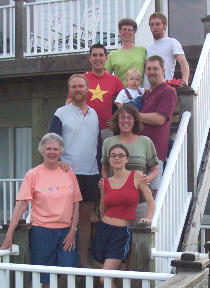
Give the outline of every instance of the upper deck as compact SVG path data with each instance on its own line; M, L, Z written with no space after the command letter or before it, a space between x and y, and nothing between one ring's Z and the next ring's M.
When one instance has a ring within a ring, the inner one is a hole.
M87 71L90 67L88 61L88 52L91 45L98 42L103 43L107 49L115 49L121 46L118 34L118 24L119 20L125 17L130 17L134 19L138 22L139 29L135 41L140 45L146 46L152 40L152 36L149 30L148 21L149 15L155 11L155 0L140 1L136 0L109 0L105 1L99 0L83 0L79 1L71 0L58 0L26 3L24 0L16 0L14 5L0 6L0 11L3 30L0 34L1 41L0 42L0 77L6 77L42 74L67 73L74 73Z

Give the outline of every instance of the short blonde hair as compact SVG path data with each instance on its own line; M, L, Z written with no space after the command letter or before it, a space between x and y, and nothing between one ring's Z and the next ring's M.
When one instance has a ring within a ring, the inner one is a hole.
M87 79L84 75L85 74L74 74L71 76L70 77L68 80L68 88L70 88L70 83L72 79L77 78L81 78L85 80L87 87L89 87L89 83Z
M136 68L132 68L128 70L126 74L126 77L127 79L130 73L135 73L140 75L140 79L141 77L141 72Z

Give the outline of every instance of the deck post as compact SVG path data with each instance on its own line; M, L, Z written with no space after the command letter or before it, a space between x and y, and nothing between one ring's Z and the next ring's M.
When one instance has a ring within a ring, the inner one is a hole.
M128 231L132 233L132 268L134 271L147 272L155 272L155 259L151 259L151 250L155 245L155 230L151 225L150 223L143 222L139 222L138 224L137 222L137 227L130 227ZM132 287L139 288L141 287L141 280L137 281L135 279L135 283L133 283ZM154 284L152 280L150 286L150 287L154 287Z
M18 59L23 59L26 42L25 43L26 27L26 14L24 6L24 0L14 0L15 2L15 58Z
M38 150L38 145L42 137L45 133L44 132L44 118L47 112L46 109L46 104L47 100L42 98L33 98L32 101L32 166L34 167L41 164L43 162L43 158ZM39 95L35 95L35 97L39 97Z
M171 266L176 267L176 275L161 284L156 287L159 288L166 288L164 287L172 288L181 287L185 288L190 287L209 287L208 284L208 280L209 270L207 267L209 264L209 259L207 258L200 258L200 254L198 252L192 253L194 252L186 252L182 254L180 258L175 259L171 261Z
M155 0L155 12L163 11L162 10L162 0Z
M201 20L204 24L204 39L209 32L210 34L210 0L207 0L207 14L205 18L201 18Z
M191 117L188 125L187 142L187 150L188 168L187 166L188 172L188 191L193 193L193 198L194 196L196 191L197 185L197 149L196 145L197 141L196 140L197 136L196 133L197 129L197 125L196 118L197 120L196 109L196 102L197 92L195 91L190 87L185 87L187 88L180 89L177 93L179 98L180 114L182 116L183 112L187 111L191 112Z
M207 15L205 18L201 18L201 20L204 24L204 40L206 36L209 32L210 34L210 15Z

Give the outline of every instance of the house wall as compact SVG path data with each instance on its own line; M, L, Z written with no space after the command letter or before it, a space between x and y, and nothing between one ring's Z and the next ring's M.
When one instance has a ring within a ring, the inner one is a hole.
M184 0L169 0L169 36L175 38L181 42L181 44L185 46L190 45L202 45L204 41L204 32L203 23L201 22L201 18L206 17L207 9L207 2L210 0L202 0L196 1L188 0L182 1Z
M25 77L13 79L0 79L0 137L4 139L0 145L0 178L22 178L29 169L41 163L42 159L37 149L39 141L44 134L48 132L49 126L51 122L53 115L57 108L64 105L68 94L68 89L67 82L70 74L65 75L37 76L25 78Z

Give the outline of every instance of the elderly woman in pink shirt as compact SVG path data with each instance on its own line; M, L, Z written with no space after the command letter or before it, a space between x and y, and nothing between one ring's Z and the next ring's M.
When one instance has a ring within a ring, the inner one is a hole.
M29 233L29 238L31 257L31 264L36 265L58 266L67 267L77 267L78 263L78 235L77 227L79 216L79 202L82 198L76 177L72 169L65 173L59 166L58 163L59 156L64 152L64 143L62 138L58 135L54 133L48 133L42 137L38 148L44 159L44 163L28 171L21 186L17 199L17 203L15 207L5 239L0 249L12 248L12 241L13 233L22 215L26 210L28 203L32 200L31 221L32 227ZM43 288L50 288L49 274L41 273L40 280Z

